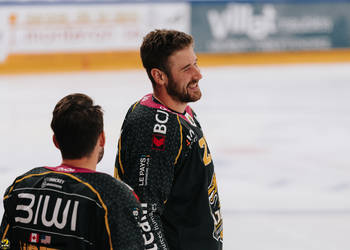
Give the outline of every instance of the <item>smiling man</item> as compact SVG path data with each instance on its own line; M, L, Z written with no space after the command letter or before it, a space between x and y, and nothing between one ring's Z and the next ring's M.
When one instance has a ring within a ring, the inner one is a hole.
M115 166L115 176L132 186L142 202L143 214L141 225L146 249L197 250L217 250L222 249L223 235L223 223L220 210L220 203L212 158L200 125L194 112L188 105L189 102L194 102L200 99L202 94L198 84L202 77L197 63L197 59L193 46L194 42L192 37L185 33L173 30L155 30L146 35L140 49L142 61L153 87L153 93L145 96L130 107L122 126Z

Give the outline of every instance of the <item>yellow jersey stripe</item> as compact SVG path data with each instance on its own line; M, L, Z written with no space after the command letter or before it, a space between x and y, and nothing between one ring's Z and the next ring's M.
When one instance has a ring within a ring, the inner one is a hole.
M4 240L6 236L10 225L8 223L5 229L4 233L1 240Z
M137 105L137 103L138 105L140 101L137 101L134 105L132 109L132 113L133 112L135 108Z
M121 159L121 135L118 141L118 158L120 169L122 173L123 175L124 173L123 165Z
M177 119L180 127L180 146L177 156L175 160L174 164L175 166L177 162L182 150L183 138L182 130L182 126L180 120L179 115L177 115Z

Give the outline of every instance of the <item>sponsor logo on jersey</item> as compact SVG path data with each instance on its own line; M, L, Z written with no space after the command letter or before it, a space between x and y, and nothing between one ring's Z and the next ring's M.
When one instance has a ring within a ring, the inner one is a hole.
M139 181L139 186L147 186L148 182L148 175L150 164L150 159L151 159L149 155L142 155L139 161L139 178L138 183Z
M78 213L79 201L67 200L59 197L53 198L49 195L41 195L37 196L33 194L29 193L18 193L18 203L19 203L16 207L16 213L15 222L26 224L31 224L35 225L39 224L45 227L52 228L50 227L54 226L58 229L62 229L67 228L72 231L76 231L77 213ZM39 235L35 233L32 233L30 239L34 242L39 241Z
M165 111L161 109L158 109L155 115L155 124L153 128L152 143L152 149L157 150L164 151L165 149L165 141L167 130L166 122L167 123L169 119L169 114Z
M197 126L193 118L190 114L186 112L185 115L186 119L192 126L197 127Z
M51 244L51 236L45 235L40 235L40 243L45 244Z
M160 109L158 109L156 114L155 116L155 120L156 122L153 128L153 132L158 134L162 134L165 135L167 131L166 123L167 123L169 119L169 115L167 112Z
M215 172L212 177L211 182L208 188L208 195L210 211L214 222L213 237L215 240L223 242L223 220L221 214L220 207L220 203L218 194L218 190L217 185Z
M163 135L155 134L153 134L152 139L152 149L157 150L164 151L165 149L165 138L167 138Z
M55 170L62 172L75 172L75 169L67 167L59 167Z
M39 243L39 234L35 233L31 233L30 235L29 242L32 243Z
M10 245L11 247L10 242L6 237L5 239L1 240L0 247L1 250L5 250L10 249Z
M186 144L190 149L192 146L192 144L198 140L198 137L192 129L189 129L189 133L186 136Z
M52 187L62 189L62 185L63 185L65 181L63 179L50 177L46 177L43 182L41 186L43 188L48 187Z
M155 242L155 237L153 232L157 229L153 228L153 231L152 228L150 223L149 223L148 204L146 203L141 203L142 210L142 214L140 226L142 230L142 234L144 241L145 249L150 249L154 250L158 249L157 245ZM153 214L152 212L149 214Z

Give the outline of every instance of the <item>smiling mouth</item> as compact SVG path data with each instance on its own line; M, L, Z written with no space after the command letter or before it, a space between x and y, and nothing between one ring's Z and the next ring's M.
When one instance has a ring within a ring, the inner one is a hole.
M188 88L193 89L198 88L198 82L197 81L195 82L191 82L189 85L188 83Z

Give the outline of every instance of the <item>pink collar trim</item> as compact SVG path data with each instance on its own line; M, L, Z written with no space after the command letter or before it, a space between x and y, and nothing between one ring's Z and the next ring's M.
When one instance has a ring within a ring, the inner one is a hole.
M190 120L184 115L185 114L189 114L193 119L193 115L192 110L188 104L185 109L185 113L181 114L173 111L168 108L162 104L154 102L152 96L152 94L151 93L146 95L141 99L140 104L146 106L153 108L164 110L168 112L173 113L178 115L184 119L188 121Z
M71 166L66 165L62 164L62 165L55 167L44 167L46 168L53 171L68 173L95 173L97 172L89 169L83 168L82 168Z

